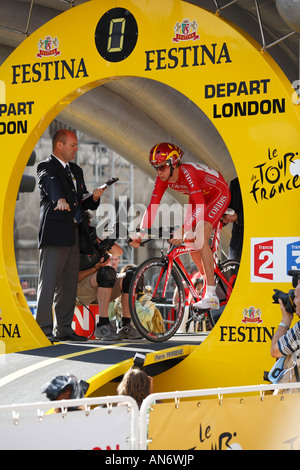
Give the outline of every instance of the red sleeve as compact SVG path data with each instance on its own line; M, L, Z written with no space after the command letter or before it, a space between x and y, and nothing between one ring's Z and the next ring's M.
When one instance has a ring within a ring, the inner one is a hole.
M151 199L147 209L143 216L141 224L141 228L150 228L154 222L158 207L162 198L162 197L168 186L168 182L162 182L160 178L157 176L156 178L154 187Z

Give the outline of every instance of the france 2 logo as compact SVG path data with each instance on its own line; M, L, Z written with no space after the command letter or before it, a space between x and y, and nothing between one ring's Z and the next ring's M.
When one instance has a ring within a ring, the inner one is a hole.
M287 237L279 237L275 238L255 238L251 239L251 282L291 282L291 277L287 275L289 270L300 270L300 242L299 238Z
M274 243L272 239L264 242L259 242L261 243L254 244L254 276L269 280L273 280L274 272Z

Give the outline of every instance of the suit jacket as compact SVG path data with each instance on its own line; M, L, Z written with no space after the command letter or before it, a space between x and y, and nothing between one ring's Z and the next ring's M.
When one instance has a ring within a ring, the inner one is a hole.
M243 204L242 199L240 186L238 178L234 178L230 183L231 200L230 203L229 207L235 210L236 213L238 218L237 217L237 222L236 224L240 226L244 226Z
M233 223L232 230L232 234L230 242L230 247L235 255L235 259L239 260L242 252L243 242L244 224L243 203L242 198L241 191L238 178L236 178L231 181L230 186L231 198L230 207L235 210L237 215L237 219L236 223Z
M62 164L52 155L46 159L40 162L37 167L37 179L40 192L40 219L38 239L38 244L39 248L46 245L59 246L74 246L76 239L76 231L74 219L78 206L82 213L83 221L80 225L80 230L81 238L89 237L89 233L86 219L83 212L88 209L94 210L98 207L99 201L95 202L90 198L78 205L87 192L82 169L76 164L72 162L69 163L71 171L76 180L77 194L72 180L66 172ZM65 211L55 210L57 202L61 198L65 198L70 206L71 211ZM89 245L89 241L87 238L83 244ZM89 248L84 248L84 252L89 252Z

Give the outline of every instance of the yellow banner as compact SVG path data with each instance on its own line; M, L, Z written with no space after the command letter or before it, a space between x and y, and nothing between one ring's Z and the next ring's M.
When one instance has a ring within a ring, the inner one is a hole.
M175 403L158 403L151 408L149 422L149 450L293 450L300 449L300 410L299 393L294 394L259 396L210 399Z

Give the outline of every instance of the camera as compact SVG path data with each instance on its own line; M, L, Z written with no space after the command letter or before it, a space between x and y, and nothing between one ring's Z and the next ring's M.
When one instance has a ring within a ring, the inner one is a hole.
M281 299L285 308L286 311L291 314L295 313L296 309L296 307L294 303L294 299L295 293L294 289L290 289L288 293L284 293L284 292L277 289L274 289L274 293L272 297L274 302L275 303L279 303L279 299ZM300 280L300 270L289 270L288 273L289 276L292 276L292 284L295 289L297 285Z
M146 357L146 355L142 353L136 353L134 359L133 368L135 368L142 369L144 365Z
M90 237L93 244L98 253L101 258L104 258L104 263L109 258L109 254L107 253L112 247L115 243L117 239L112 239L108 237L103 240L99 241L98 240L96 229L95 227L90 227Z
M284 292L274 288L274 292L273 297L274 303L279 303L279 299L281 299L285 308L286 311L291 314L295 312L296 308L294 302L294 289L291 289L288 293L284 293Z

